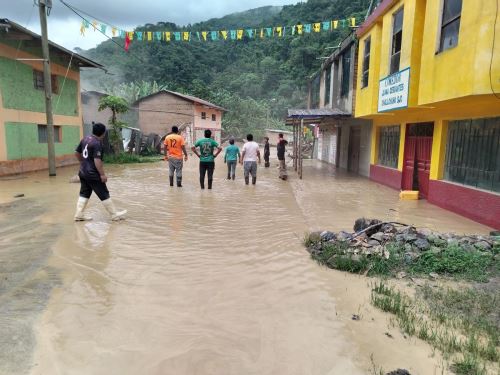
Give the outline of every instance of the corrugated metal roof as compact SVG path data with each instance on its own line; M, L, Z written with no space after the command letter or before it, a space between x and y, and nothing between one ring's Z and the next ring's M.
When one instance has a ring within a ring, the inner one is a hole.
M184 99L195 103L198 103L205 106L218 109L225 112L228 112L228 110L224 108L199 98L192 96L168 90L161 90L161 91L151 94L142 98L138 99L135 103L138 103L142 101L155 95L157 95L161 93L168 93Z
M67 49L49 40L49 44L50 46L67 54L70 56L73 55L73 60L78 60L78 67L91 67L104 69L103 65L100 64ZM8 35L10 28L15 29L20 32L24 34L28 35L35 39L40 39L41 41L41 36L8 19L0 19L0 24L7 30L4 35Z
M351 114L338 109L324 108L319 109L288 109L288 118L298 118L319 117L347 116L351 116Z

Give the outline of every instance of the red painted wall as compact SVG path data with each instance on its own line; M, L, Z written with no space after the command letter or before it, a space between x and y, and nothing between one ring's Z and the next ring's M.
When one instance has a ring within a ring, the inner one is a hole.
M402 172L396 169L394 169L372 164L370 167L370 179L376 182L390 187L401 191L402 176Z
M496 230L500 230L500 195L470 188L463 186L450 183L440 180L430 180L429 189L428 201L438 206L449 210L488 226L492 227Z

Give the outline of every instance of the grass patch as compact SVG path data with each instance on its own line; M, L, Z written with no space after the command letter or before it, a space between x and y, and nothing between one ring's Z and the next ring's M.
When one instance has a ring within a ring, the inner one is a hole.
M121 153L116 155L110 154L111 155L105 154L103 159L106 164L123 164L144 163L150 163L160 161L164 159L161 155L151 156L142 156L134 154L125 153Z
M394 314L397 322L403 332L409 335L415 336L427 342L442 352L445 357L453 361L452 369L458 374L487 374L487 367L494 367L498 369L500 357L498 348L500 330L498 304L500 291L479 291L474 289L464 288L459 290L425 287L413 299L381 281L373 285L371 299L372 304L383 311Z

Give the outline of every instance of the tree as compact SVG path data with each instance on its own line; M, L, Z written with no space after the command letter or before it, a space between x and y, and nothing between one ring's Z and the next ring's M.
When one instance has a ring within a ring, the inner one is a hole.
M104 110L108 108L112 111L112 115L108 122L111 126L109 133L110 141L114 154L117 154L123 151L123 143L121 133L121 128L127 124L117 119L117 114L121 114L127 112L129 108L126 100L120 97L109 95L111 96L104 96L100 99L99 104L98 110L100 111Z

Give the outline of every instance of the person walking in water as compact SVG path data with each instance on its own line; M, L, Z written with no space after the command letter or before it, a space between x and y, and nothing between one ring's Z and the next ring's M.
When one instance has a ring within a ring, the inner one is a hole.
M183 154L184 154L184 161L188 160L187 152L185 146L185 141L183 137L178 134L179 130L177 126L173 126L171 134L166 137L164 142L165 146L165 160L167 160L169 165L169 182L171 187L174 186L174 172L176 176L176 181L177 187L182 187Z
M106 129L105 125L98 123L93 124L92 134L83 138L80 142L75 151L75 155L80 162L79 178L81 186L74 219L76 221L92 220L92 218L83 214L92 192L95 192L114 221L120 220L124 219L127 212L126 210L117 211L111 199L106 184L108 178L104 172L102 156L102 140L104 137Z
M283 180L287 180L286 162L285 159L286 146L288 143L288 141L284 139L283 133L279 133L277 145L277 155L279 162L279 178Z
M235 142L232 137L229 141L230 145L226 147L224 157L224 161L227 165L228 169L227 179L230 180L230 179L235 180L235 173L237 162L241 162L241 156L239 148L234 144Z
M204 133L204 138L197 140L195 144L192 148L192 151L199 157L200 161L199 167L200 179L200 185L201 189L205 189L205 175L208 174L208 189L212 189L213 176L215 165L214 159L218 156L222 149L216 141L211 138L211 130L207 129ZM217 150L214 156L214 149ZM200 148L198 153L197 148Z
M248 185L249 183L249 175L252 174L252 184L255 185L257 177L257 159L259 164L261 163L261 157L259 149L259 145L253 141L253 135L248 133L247 138L248 143L245 143L242 149L241 163L243 163L244 171L245 184Z
M270 150L269 137L265 137L264 152L265 169L270 167Z

